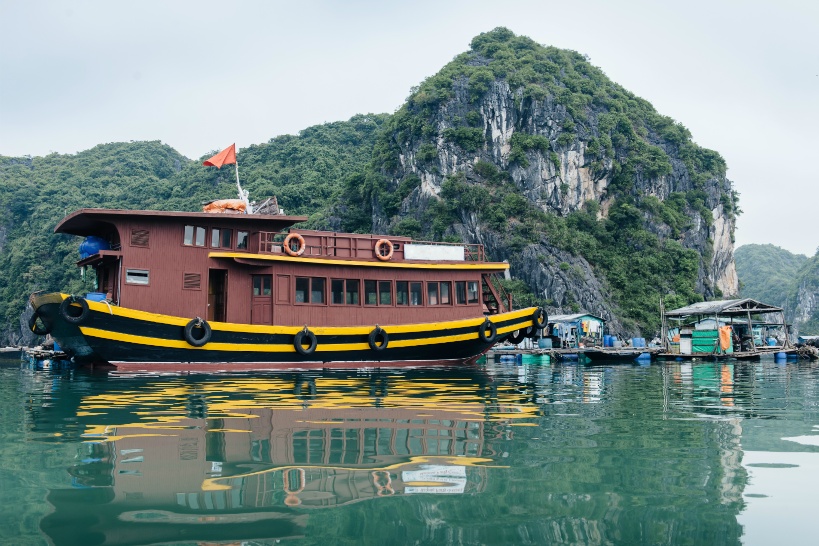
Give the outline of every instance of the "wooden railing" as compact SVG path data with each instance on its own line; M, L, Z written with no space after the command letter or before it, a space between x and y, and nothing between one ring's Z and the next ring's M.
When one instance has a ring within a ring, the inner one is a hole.
M355 257L373 257L375 244L382 236L360 234L335 233L317 234L319 232L304 232L292 230L304 234L305 244L305 250L302 256ZM430 241L413 241L406 238L383 236L401 247L400 251L396 251L394 259L403 259L403 245L410 244L442 246L454 246L464 248L464 261L481 262L485 261L484 245ZM250 250L262 253L284 253L283 242L287 232L258 232L256 244L251 246Z

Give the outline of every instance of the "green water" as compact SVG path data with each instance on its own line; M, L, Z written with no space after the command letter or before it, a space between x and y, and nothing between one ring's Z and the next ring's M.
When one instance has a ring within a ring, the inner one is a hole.
M294 372L170 373L30 369L16 361L3 361L0 376L0 543L17 545L266 544L730 544L815 544L812 526L819 475L819 367L808 363L764 361L752 363L577 364L540 361L485 363L473 367Z

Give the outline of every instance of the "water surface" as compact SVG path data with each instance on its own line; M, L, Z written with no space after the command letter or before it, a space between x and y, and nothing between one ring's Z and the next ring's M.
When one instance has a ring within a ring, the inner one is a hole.
M607 364L489 362L470 367L222 373L65 370L32 370L14 359L0 368L0 543L25 545L264 544L771 544L786 538L789 544L813 544L813 500L819 484L819 366L796 362Z

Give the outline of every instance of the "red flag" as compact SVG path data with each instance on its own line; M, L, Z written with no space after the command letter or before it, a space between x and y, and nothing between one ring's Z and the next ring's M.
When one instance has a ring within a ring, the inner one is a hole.
M236 163L235 147L235 143L202 163L206 166L214 166L218 168L226 164L232 164Z

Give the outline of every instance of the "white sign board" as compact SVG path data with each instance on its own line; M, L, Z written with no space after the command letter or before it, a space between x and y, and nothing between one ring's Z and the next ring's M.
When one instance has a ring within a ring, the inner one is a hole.
M436 245L414 244L404 244L404 259L425 260L450 261L465 261L465 247L456 245Z

